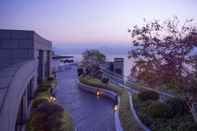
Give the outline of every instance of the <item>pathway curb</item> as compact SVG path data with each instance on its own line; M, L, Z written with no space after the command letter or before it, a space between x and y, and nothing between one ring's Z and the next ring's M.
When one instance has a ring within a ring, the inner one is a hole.
M120 100L119 95L118 97L117 93L114 92L109 90L99 88L99 90L103 92L103 95L111 99L116 102L117 102L118 110L119 108ZM96 94L97 88L97 87L92 86L84 84L79 81L77 81L79 85L79 88L88 92ZM119 117L119 110L118 111L114 111L114 119L115 127L116 131L123 131L123 127L122 129L121 123Z
M133 94L129 93L129 97L130 109L134 117L134 118L139 126L145 131L152 131L152 130L142 123L142 122L139 118L134 108L133 102L132 95Z

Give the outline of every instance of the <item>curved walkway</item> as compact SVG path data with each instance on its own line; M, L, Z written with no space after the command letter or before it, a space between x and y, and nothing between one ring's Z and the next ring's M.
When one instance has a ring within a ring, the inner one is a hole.
M77 131L114 131L114 122L113 105L113 101L109 99L103 98L97 98L95 95L87 93L79 89L76 81L77 79L77 75L76 66L71 66L62 70L61 72L57 73L57 75L58 85L55 93L57 100L57 102L63 106L71 115L74 121L75 126Z

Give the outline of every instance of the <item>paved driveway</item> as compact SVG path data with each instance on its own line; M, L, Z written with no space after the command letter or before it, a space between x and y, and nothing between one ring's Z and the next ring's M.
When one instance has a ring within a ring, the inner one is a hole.
M67 67L57 74L58 85L55 94L57 98L57 102L63 106L71 115L74 121L76 128L77 131L115 131L114 127L113 110L113 101L110 100L105 98L98 98L94 95L83 91L78 88L78 86L77 81L76 83L77 77L76 66L69 66L71 67Z

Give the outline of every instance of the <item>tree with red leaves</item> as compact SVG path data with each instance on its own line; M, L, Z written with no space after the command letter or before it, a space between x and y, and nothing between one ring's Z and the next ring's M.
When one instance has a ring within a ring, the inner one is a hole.
M197 70L197 64L194 62L197 62L197 57L192 56L191 53L197 46L197 28L193 25L194 21L192 19L182 22L176 17L174 17L163 22L156 20L152 22L148 23L144 20L145 24L141 26L136 25L132 27L133 28L128 30L131 34L132 42L132 47L129 53L129 57L134 61L134 66L132 67L132 71L131 75L139 80L144 82L153 87L164 85L170 87L180 88L183 89L188 88L193 85L188 85L190 80L189 76L193 76L194 72L191 70Z

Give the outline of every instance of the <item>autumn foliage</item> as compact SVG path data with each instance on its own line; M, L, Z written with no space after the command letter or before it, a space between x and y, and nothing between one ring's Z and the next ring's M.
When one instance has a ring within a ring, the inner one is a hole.
M197 29L192 19L182 22L176 17L174 17L163 22L156 20L152 22L147 22L144 20L145 24L141 26L134 25L129 31L131 33L132 43L132 47L129 53L130 57L134 62L134 66L133 66L131 75L139 80L145 82L152 87L161 85L165 85L169 87L185 89L195 88L193 83L197 82L196 81L197 73L197 56L195 52L197 45Z

